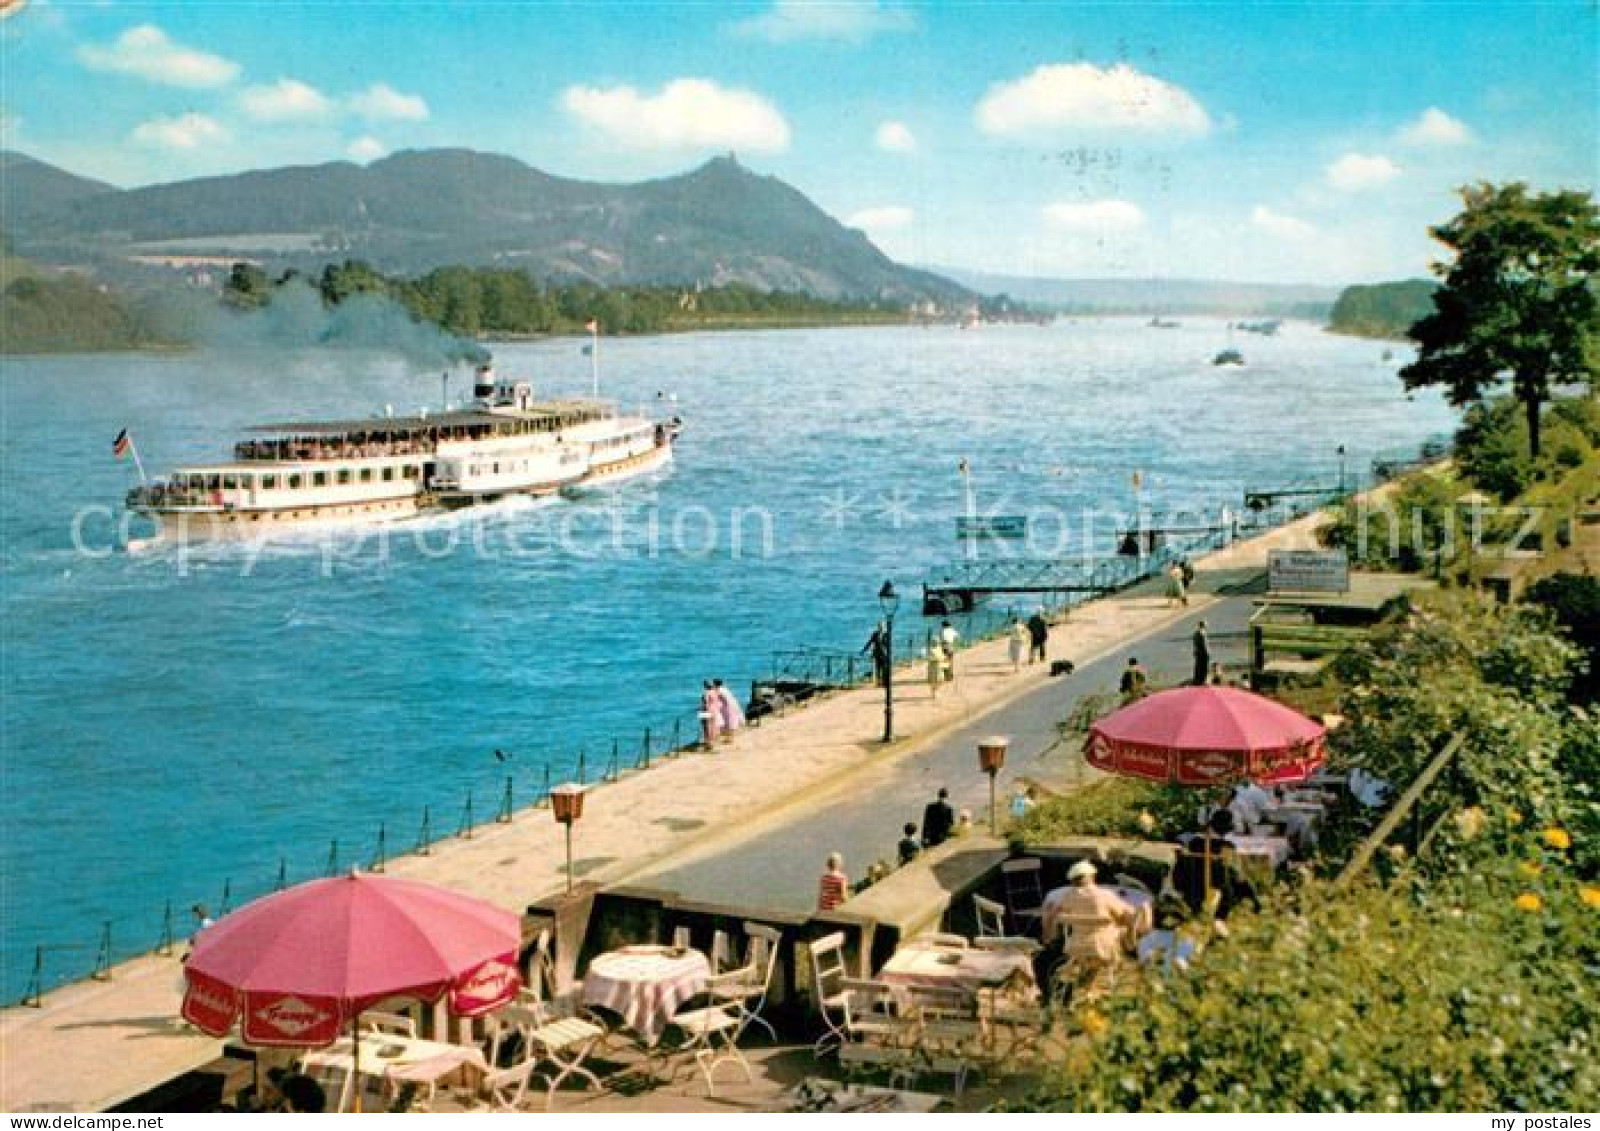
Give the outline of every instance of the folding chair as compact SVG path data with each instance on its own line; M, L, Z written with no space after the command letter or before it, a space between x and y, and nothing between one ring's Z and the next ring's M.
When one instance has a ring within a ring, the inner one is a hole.
M499 1111L520 1111L528 1089L529 1080L535 1075L533 1071L541 1059L537 1053L533 1053L517 1064L503 1069L493 1069L485 1075L480 1085L480 1092Z
M773 928L755 922L745 922L744 928L748 942L745 963L740 972L747 977L728 982L726 989L713 996L726 1004L736 1004L744 1015L747 1024L758 1024L767 1031L774 1042L778 1039L774 1028L763 1016L781 945L781 933Z
M715 1071L720 1064L731 1063L742 1068L747 1084L753 1080L752 1069L737 1044L747 1024L747 1016L741 1009L712 1004L698 1008L679 1012L671 1018L671 1025L682 1030L687 1037L681 1051L691 1052L706 1081L709 1095L715 1096ZM713 1003L726 995L733 987L748 983L754 971L741 969L713 976L707 984L706 993Z
M850 996L844 984L848 975L844 960L845 933L838 931L811 942L810 951L813 983L818 1009L827 1031L814 1043L815 1054L820 1057L831 1046L841 1046L848 1038Z
M1005 901L1017 934L1038 935L1042 921L1044 896L1042 881L1042 863L1038 858L1025 857L1003 862L1001 868L1005 891Z

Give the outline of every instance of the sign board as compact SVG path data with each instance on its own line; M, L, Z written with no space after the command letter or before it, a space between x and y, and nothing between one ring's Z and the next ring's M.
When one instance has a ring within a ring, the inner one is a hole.
M1350 591L1348 555L1342 550L1313 551L1291 550L1272 550L1268 557L1268 593L1342 593Z
M959 539L976 538L1000 538L1013 539L1026 537L1027 520L1025 516L958 516L956 520L956 534Z

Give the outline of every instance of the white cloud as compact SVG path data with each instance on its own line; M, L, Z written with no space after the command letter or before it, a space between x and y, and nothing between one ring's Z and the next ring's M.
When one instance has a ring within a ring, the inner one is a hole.
M133 141L143 145L174 150L191 151L209 143L225 141L229 136L226 130L214 120L202 114L192 112L174 117L158 117L139 124L130 135Z
M731 25L736 33L782 44L804 40L832 40L861 44L879 33L910 31L917 25L914 15L907 8L866 0L776 0L767 12Z
M364 163L383 157L387 152L387 147L377 138L370 136L362 136L349 143L346 150L347 155L354 160Z
M370 120L398 120L419 121L428 119L430 112L426 102L421 96L403 93L384 83L376 83L363 92L349 98L350 107L357 113Z
M333 108L331 101L314 87L293 78L281 78L275 84L248 87L239 94L240 109L251 119L263 122L277 122L315 120L327 117Z
M715 148L772 152L787 149L791 129L779 111L766 99L750 91L724 88L709 80L684 78L667 83L658 94L646 95L627 85L605 88L571 86L562 95L562 105L570 114L624 148L645 150L687 150Z
M902 121L890 120L882 123L878 128L875 135L875 145L881 150L894 153L910 153L916 151L917 145L915 137L910 130Z
M891 231L908 227L915 221L915 213L911 208L897 205L889 205L864 209L853 214L846 221L846 226L873 232Z
M1319 233L1315 226L1301 219L1274 211L1263 205L1256 205L1250 215L1250 223L1256 228L1279 239L1290 241L1304 241L1316 237Z
M128 74L159 84L188 88L205 88L223 86L233 81L241 71L238 64L214 54L175 43L158 27L147 24L128 29L111 45L86 44L77 50L77 59L90 69Z
M1143 226L1146 218L1142 210L1132 202L1116 199L1105 199L1089 202L1059 202L1048 205L1042 210L1045 221L1053 228L1061 231L1099 233L1132 231Z
M1449 147L1469 144L1473 140L1471 132L1464 123L1436 107L1428 107L1418 118L1401 129L1398 136L1403 144L1419 147Z
M1198 101L1183 88L1143 73L1124 63L1105 68L1085 63L1043 65L1021 78L992 85L976 108L977 123L984 132L999 136L1051 135L1073 130L1128 131L1149 135L1204 136L1212 129L1212 120Z
M1385 156L1351 152L1342 156L1327 167L1325 174L1327 183L1333 188L1342 192L1356 192L1381 186L1398 177L1401 172L1401 168Z

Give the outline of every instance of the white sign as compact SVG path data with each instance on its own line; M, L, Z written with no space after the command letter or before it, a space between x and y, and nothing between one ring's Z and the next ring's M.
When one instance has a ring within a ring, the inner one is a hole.
M1317 592L1342 593L1350 591L1348 558L1344 550L1312 551L1290 550L1269 550L1268 565L1268 591L1272 593L1287 592Z

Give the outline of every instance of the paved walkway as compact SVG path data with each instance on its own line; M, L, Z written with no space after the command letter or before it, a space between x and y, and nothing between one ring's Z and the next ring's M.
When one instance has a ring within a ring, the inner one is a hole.
M972 718L1042 690L1041 705L1063 692L1039 667L1016 676L1004 661L1005 641L995 641L961 653L958 684L932 702L909 664L896 677L909 692L897 709L898 742L886 749L880 742L882 693L869 689L840 693L746 732L714 753L683 756L594 791L576 835L578 875L606 884L629 880L723 851L731 839L771 830L839 789L859 770L874 773L924 750L946 748L954 762L930 761L926 778L901 779L905 794L880 808L869 789L859 822L873 837L858 850L863 858L893 844L897 822L920 817L920 802L938 780L947 780L965 805L976 801L960 763L971 758ZM148 956L117 966L109 983L82 983L47 994L44 1008L0 1010L0 1110L100 1110L216 1057L221 1045L176 1023L181 971L175 959ZM440 844L428 855L392 860L389 871L443 885L518 911L561 887L563 857L560 830L545 809L529 809L505 824L481 826L473 837ZM1052 639L1052 654L1080 664L1073 688L1103 677L1091 662L1153 632L1187 635L1153 583L1081 607ZM1307 518L1198 561L1202 582L1263 565L1268 548L1311 546L1312 520ZM1018 715L1018 740L1049 724L1049 710L1032 723ZM815 877L819 847L806 845L802 871ZM734 887L748 890L758 879L743 873ZM1175 645L1157 642L1157 661ZM1200 596L1191 611L1216 598Z
M1245 624L1253 608L1247 596L1216 597L1204 583L1189 608L1142 635L1083 663L1071 676L1030 684L1024 695L963 722L915 754L860 768L832 789L815 792L805 804L768 823L745 826L723 843L702 846L670 860L643 877L644 884L697 899L728 901L732 892L748 892L754 905L804 912L814 907L818 877L829 851L842 851L851 877L859 878L875 859L894 863L903 823L921 821L922 809L942 785L950 789L953 808L969 810L978 826L988 823L988 780L977 768L976 743L985 736L996 733L1011 738L1006 767L997 779L998 815L1003 826L1014 785L1029 780L1054 793L1101 776L1086 766L1075 741L1064 741L1058 726L1083 697L1115 691L1128 658L1135 655L1149 672L1153 686L1174 686L1191 678L1192 634L1198 620L1206 619L1213 658L1233 667L1245 661ZM1017 680L1004 658L984 661L988 670ZM925 684L908 690L911 698L928 696ZM753 891L751 877L761 878ZM968 659L969 670L980 661Z

